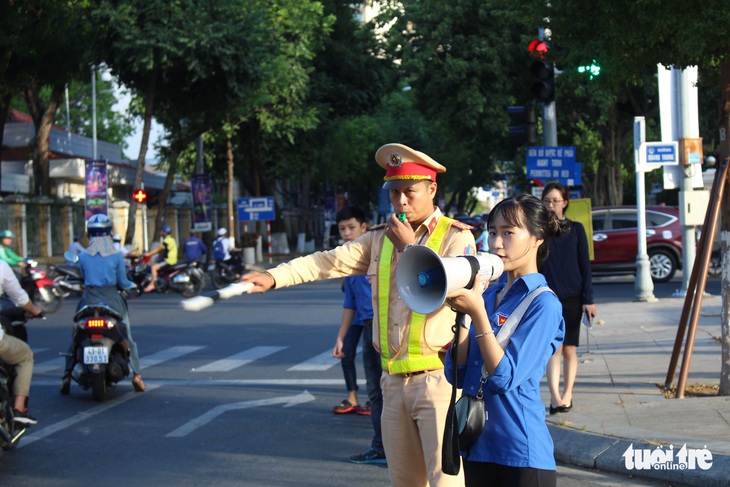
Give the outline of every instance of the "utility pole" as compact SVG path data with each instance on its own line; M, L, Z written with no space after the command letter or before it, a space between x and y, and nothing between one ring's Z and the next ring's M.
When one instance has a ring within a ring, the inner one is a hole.
M683 70L658 65L658 73L662 142L678 141L682 142L688 139L699 139L698 105L697 96L697 66L688 67ZM680 165L664 168L664 189L680 189L680 218L682 222L682 285L673 295L681 298L686 295L689 285L690 274L696 255L696 240L694 226L687 222L687 202L693 201L698 195L694 194L694 186L702 187L701 164L693 164L688 161L684 150L680 150Z

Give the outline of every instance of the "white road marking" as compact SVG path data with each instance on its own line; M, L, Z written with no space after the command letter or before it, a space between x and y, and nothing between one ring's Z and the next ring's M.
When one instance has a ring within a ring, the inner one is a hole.
M298 395L241 402L221 405L217 406L166 435L168 437L182 437L186 436L202 426L207 424L219 416L229 411L245 409L264 406L269 406L277 404L284 404L284 407L290 407L299 404L315 400L315 397L305 390L304 392Z
M289 371L325 371L340 363L340 359L334 358L332 355L332 348L303 362L287 369ZM363 350L359 346L356 351L359 353Z
M151 367L167 361L169 361L204 348L204 346L175 346L155 353L140 359L140 368L143 369Z
M36 374L41 374L49 372L53 370L59 369L64 367L65 363L65 357L60 357L54 359L42 362L34 365L33 372Z
M201 367L192 369L193 372L227 372L247 364L255 360L268 356L285 349L289 347L281 346L258 346L223 359L212 362Z
M83 412L81 412L65 420L58 422L29 434L23 437L23 441L18 444L18 448L26 446L76 424L124 403L140 395L137 392L133 391ZM147 389L148 392L160 386L147 384Z

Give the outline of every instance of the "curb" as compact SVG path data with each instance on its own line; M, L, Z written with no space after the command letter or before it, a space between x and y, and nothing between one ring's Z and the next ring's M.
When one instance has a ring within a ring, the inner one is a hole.
M627 469L623 455L631 445L636 450L641 449L654 450L658 448L657 444L630 440L591 433L549 424L548 428L555 444L554 454L557 462L630 476L677 484L700 487L730 487L730 455L712 453L712 467L708 470L695 469L691 470L669 470L651 469L647 470Z

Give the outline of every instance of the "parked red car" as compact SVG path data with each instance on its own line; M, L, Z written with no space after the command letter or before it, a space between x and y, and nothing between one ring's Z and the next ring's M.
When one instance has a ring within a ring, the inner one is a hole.
M638 233L637 211L635 206L620 206L618 207L596 207L592 211L594 258L591 264L594 275L636 274L636 259L638 252ZM668 206L647 206L646 211L647 241L647 251L650 263L650 272L654 282L667 282L673 277L677 269L682 269L682 234L679 216L679 208Z

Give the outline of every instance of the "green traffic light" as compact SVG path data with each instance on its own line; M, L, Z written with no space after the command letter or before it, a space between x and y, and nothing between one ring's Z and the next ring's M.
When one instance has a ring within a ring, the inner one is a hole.
M579 73L589 73L589 79L593 80L592 79L600 75L601 68L594 59L592 60L592 64L587 66L579 66L577 69Z

